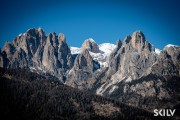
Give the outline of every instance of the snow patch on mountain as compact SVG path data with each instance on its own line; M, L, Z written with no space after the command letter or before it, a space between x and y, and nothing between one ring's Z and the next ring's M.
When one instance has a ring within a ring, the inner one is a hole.
M17 36L22 36L24 34L21 33Z
M108 65L107 60L112 51L116 48L116 45L111 43L102 43L104 44L100 44L98 45L100 52L96 53L92 52L89 51L90 55L92 56L93 60L98 61L101 67L107 67ZM71 53L72 54L79 54L81 52L81 48L75 47L70 47ZM87 39L91 41L92 42L96 42L91 38Z
M89 52L93 59L94 60L99 62L100 66L106 66L107 62L106 64L106 56L102 53L98 53L90 52L89 50Z
M179 47L177 45L169 44L167 45L163 48L170 47Z
M160 49L156 48L155 49L155 53L159 55L161 51Z
M72 56L74 54L79 54L81 52L81 48L75 47L70 47L71 52Z
M100 53L99 51L99 53L95 53L91 52L90 53L94 60L98 61L99 62L101 67L107 67L108 65L107 61L109 56L111 53L116 47L117 46L111 43L104 43L102 44L97 45L99 46Z
M103 54L109 55L110 55L110 54L116 47L116 45L111 43L104 43L99 45L99 49L103 52L105 53Z
M94 42L95 44L95 41L91 38L89 38L84 41L87 41Z

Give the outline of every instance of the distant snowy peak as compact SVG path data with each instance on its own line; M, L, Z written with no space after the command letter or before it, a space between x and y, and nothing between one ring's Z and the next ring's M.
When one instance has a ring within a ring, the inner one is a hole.
M24 34L21 33L17 36L22 36Z
M155 49L155 53L159 55L161 51L160 49L156 48Z
M101 52L99 53L109 55L116 47L116 45L111 43L103 43L98 45ZM81 48L77 47L70 46L72 47L70 47L71 53L72 54L79 54L81 52Z
M178 47L178 45L168 44L162 49L165 50L166 48L173 47ZM157 48L155 48L155 53L159 55L162 50L161 50Z
M163 48L172 47L179 47L177 45L169 44L167 45Z
M84 41L88 41L94 43L95 43L95 40L91 38L89 38Z
M79 54L81 52L81 48L75 47L70 47L71 52L72 56L74 54Z
M111 53L116 47L116 45L111 43L103 43L98 45L100 51L97 53L89 51L89 52L93 59L94 60L99 62L100 66L106 67L108 66L107 61L107 59ZM84 49L82 48L74 47L70 47L71 53L72 54L77 54L81 53L81 49ZM96 42L91 38L90 38L86 40L89 40L87 41Z
M25 33L21 33L17 36L21 37L19 36L25 36L27 34Z
M108 59L107 59L111 53L116 47L116 45L109 43L102 43L104 44L99 44L98 46L100 51L101 52L97 53L90 52L90 55L94 58L92 59L98 61L101 67L107 67L108 65Z
M100 44L99 47L100 51L105 52L103 53L110 54L116 47L116 45L111 43L102 43L104 44Z

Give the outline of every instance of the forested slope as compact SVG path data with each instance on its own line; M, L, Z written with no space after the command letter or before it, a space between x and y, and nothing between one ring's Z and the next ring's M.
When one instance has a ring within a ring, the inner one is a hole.
M65 119L69 120L84 119L96 119L94 120L103 119L119 119L117 120L124 119L157 119L160 117L153 117L153 114L138 108L128 106L117 101L99 96L98 95L94 95L86 91L81 91L77 89L67 86L63 84L57 79L51 76L46 76L46 77L33 73L26 69L11 69L6 70L1 68L0 71L0 110L1 116L0 114L0 119L16 119L20 120L21 119L25 120L42 119Z

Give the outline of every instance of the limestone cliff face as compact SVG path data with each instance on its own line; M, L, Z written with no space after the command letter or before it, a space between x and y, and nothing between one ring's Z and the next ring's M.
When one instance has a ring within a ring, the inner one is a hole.
M86 49L82 49L81 53L77 55L77 56L75 60L73 68L69 71L68 76L67 84L74 87L81 89L90 89L95 81L94 77L93 79L94 66L94 62L90 54L89 55L89 51L85 48Z
M176 46L172 47L166 47L158 54L155 53L155 49L146 39L144 35L141 31L135 31L132 35L125 38L123 42L117 41L116 49L111 53L109 61L109 65L107 69L104 73L99 73L102 74L101 78L94 86L97 94L105 96L118 98L122 100L124 99L129 100L122 97L129 97L130 102L126 101L128 104L137 105L137 102L133 104L131 100L135 98L127 96L130 94L135 97L136 97L137 101L141 99L137 96L140 95L142 98L147 97L153 97L159 99L170 99L174 95L173 90L178 87L169 88L169 86L165 87L170 82L171 78L175 76L177 77L175 80L180 78L180 47ZM167 91L170 90L170 92Z
M117 79L115 78L121 79L130 77L130 79L134 80L146 75L149 73L150 73L150 69L155 62L156 62L157 58L156 54L154 54L154 48L145 38L144 34L140 31L137 31L133 33L132 37L128 35L122 43L119 41L118 40L117 47L112 53L109 62L109 66L108 75L111 76L112 79Z
M180 74L180 47L168 47L164 48L159 55L155 53L155 49L146 39L145 35L140 31L136 31L130 36L129 34L123 41L117 40L116 47L109 56L103 56L104 54L100 49L99 45L91 38L87 39L82 45L81 52L76 55L71 55L71 50L67 44L65 35L61 33L57 36L54 32L49 34L46 36L45 32L41 28L35 29L28 29L27 32L16 37L12 42L13 43L6 42L3 47L0 51L0 66L10 68L17 68L28 67L35 70L39 73L50 73L55 76L64 81L69 85L75 87L82 89L89 89L96 88L96 92L99 94L102 94L110 90L117 84L122 81L131 82L131 81L140 79L150 74L161 76L167 75L172 76ZM107 66L100 66L100 62L103 62L107 64Z
M86 40L85 40L83 44L82 43L82 48L85 48L92 52L96 53L100 52L99 48L95 41L91 38L90 38Z
M13 43L6 42L3 49L1 50L0 57L0 65L3 67L9 67L16 68L21 67L19 68L25 67L29 67L40 71L41 72L47 72L52 74L61 79L67 70L68 69L72 68L73 64L73 61L70 50L66 42L66 40L65 35L61 33L58 37L55 32L51 33L47 36L46 36L44 31L40 28L36 29L32 28L33 29L29 29L26 33L18 35L12 42Z
M119 56L118 53L118 52L122 45L122 43L119 39L116 43L116 48L115 48L113 52L112 50L112 54L111 52L108 62L109 60L109 66L108 75L106 76L110 76L116 72L117 72L117 71L119 67L120 54Z
M167 47L162 51L161 52L159 56L158 55L158 60L154 65L152 68L152 73L156 74L160 76L165 75L169 75L171 76L176 75L180 75L180 47Z
M28 29L27 32L16 37L12 42L6 42L0 52L0 67L9 68L18 68L29 67L32 71L40 74L49 73L68 85L80 89L93 91L97 94L108 97L114 98L131 105L140 106L139 103L146 100L148 98L158 100L173 100L172 105L178 104L177 99L172 96L179 95L180 64L180 46L175 46L165 47L161 52L157 54L154 47L146 39L145 35L140 31L136 31L130 36L129 34L123 41L117 40L116 47L114 50L115 45L97 45L93 39L86 39L81 48L73 47L74 51L72 52L67 44L65 35L61 33L57 36L54 32L47 35L45 33L41 28L35 29ZM141 106L147 107L145 103ZM160 102L152 104L161 104L161 101ZM112 49L106 47L108 46L114 48ZM106 48L108 52L106 54ZM151 105L147 106L151 108Z
M56 37L55 33L50 33L47 38L46 43L44 47L44 49L42 59L42 63L46 70L53 71L55 71L56 66L58 66L57 59L58 55L57 57L57 50L55 42L56 42L56 38L54 37Z

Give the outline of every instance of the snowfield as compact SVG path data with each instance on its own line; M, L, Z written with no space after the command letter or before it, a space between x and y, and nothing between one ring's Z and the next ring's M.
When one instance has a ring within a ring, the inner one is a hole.
M156 48L155 49L155 53L159 55L161 51L160 49Z
M177 47L177 45L169 44L167 45L163 48L170 47Z
M107 60L108 62L108 58L111 53L116 47L116 45L111 43L105 43L97 45L99 46L99 48L100 52L98 53L90 52L89 50L90 55L92 56L93 60L98 61L98 63L99 63L101 67L107 67L108 65ZM81 52L81 48L75 47L70 47L71 53L72 54L79 54ZM96 42L92 39L91 40L92 42Z

